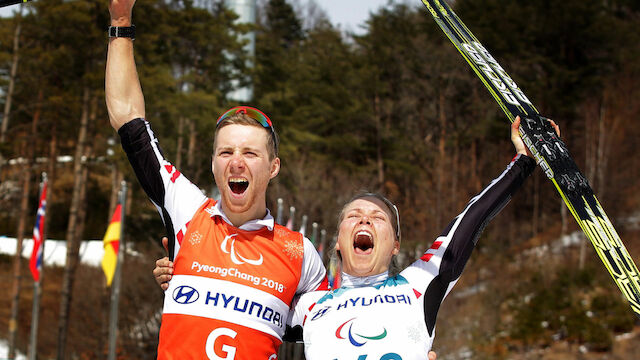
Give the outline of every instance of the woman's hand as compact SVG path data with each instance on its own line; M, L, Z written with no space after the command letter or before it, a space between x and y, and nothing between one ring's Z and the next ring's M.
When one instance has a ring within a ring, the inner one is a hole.
M518 154L522 154L531 157L533 157L531 153L524 143L520 135L519 130L520 125L521 121L520 116L517 116L515 120L511 126L511 140L515 147ZM560 128L553 120L549 119L548 120L555 131L558 137L560 137Z

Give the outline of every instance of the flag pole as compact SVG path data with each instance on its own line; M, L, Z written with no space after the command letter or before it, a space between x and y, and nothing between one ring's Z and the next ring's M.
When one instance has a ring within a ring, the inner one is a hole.
M282 222L283 214L283 200L282 198L278 198L277 201L277 210L276 223L282 225L283 221Z
M34 280L33 304L32 311L32 319L30 337L29 360L35 360L37 355L37 337L39 322L39 313L41 293L41 287L40 285L44 274L43 270L44 260L44 249L45 241L44 230L41 230L42 239L41 248L41 262L38 276L38 280ZM42 180L40 184L38 199L41 199L44 187L47 180L47 176L46 172L42 172ZM40 229L44 229L45 223L40 224ZM36 245L35 238L34 240L34 248ZM34 249L34 253L38 250ZM40 207L42 204L39 204L39 209ZM42 219L45 220L46 216Z
M330 252L328 248L329 244L327 244L326 237L326 231L327 230L323 229L320 232L320 243L319 248L323 249L322 250L321 257L322 261L326 268L327 266L328 268L329 254Z
M318 224L317 222L313 222L312 225L312 230L311 241L313 245L316 249L317 251L319 241L318 240Z
M117 263L112 286L110 303L111 301L109 323L109 331L108 360L116 360L116 352L118 313L118 308L120 292L122 265L125 248L124 234L125 228L126 201L127 193L127 186L125 181L122 181L120 194L121 216L119 247L117 258Z
M32 320L30 338L30 343L29 360L36 360L37 348L37 337L39 317L39 307L41 292L40 281L34 281L34 291L32 313Z

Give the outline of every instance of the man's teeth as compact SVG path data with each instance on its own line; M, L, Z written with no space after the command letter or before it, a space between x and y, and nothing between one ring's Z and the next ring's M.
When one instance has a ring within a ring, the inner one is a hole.
M243 178L230 178L229 181L228 185L232 192L238 194L240 194L247 190L249 184L248 180L247 180Z
M368 238L372 238L372 236L369 232L365 231L358 231L356 234L356 236L367 236Z

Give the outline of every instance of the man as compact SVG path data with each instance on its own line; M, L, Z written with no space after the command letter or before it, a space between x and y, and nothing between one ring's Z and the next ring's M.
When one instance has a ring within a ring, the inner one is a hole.
M286 325L287 314L294 296L310 291L326 288L325 270L317 253L308 239L275 223L266 206L266 191L269 181L279 173L280 161L277 155L278 139L270 119L258 109L243 106L230 109L218 119L213 143L212 172L221 194L220 202L208 198L164 158L150 125L145 119L144 100L134 61L132 36L136 33L130 21L135 0L110 0L111 23L105 85L106 101L111 124L121 137L122 145L141 185L159 211L168 233L170 254L176 269L166 292L158 352L158 359L275 359Z

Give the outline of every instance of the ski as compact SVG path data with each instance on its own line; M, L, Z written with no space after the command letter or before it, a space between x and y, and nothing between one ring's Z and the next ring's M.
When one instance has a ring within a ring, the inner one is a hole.
M586 178L579 170L565 145L545 118L541 116L533 104L495 59L463 23L444 0L421 0L438 25L464 58L484 84L512 123L518 115L521 119L520 132L523 139L538 164L555 187L587 238L591 241L593 247L624 296L629 302L633 312L640 318L640 277L638 269L588 183Z
M0 7L3 7L21 3L25 3L31 0L0 0Z

